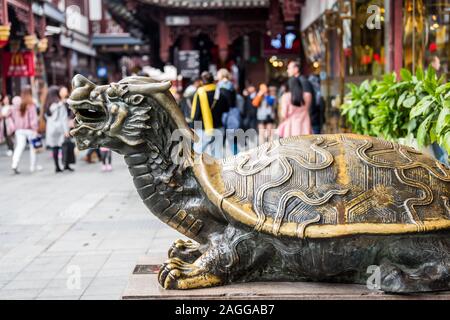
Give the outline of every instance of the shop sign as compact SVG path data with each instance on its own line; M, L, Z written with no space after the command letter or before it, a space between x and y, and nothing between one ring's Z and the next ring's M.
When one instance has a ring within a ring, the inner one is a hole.
M185 78L193 78L199 75L200 61L200 54L198 50L182 50L178 52L178 65L179 73Z
M167 26L186 26L190 25L190 17L188 16L166 16L166 17L165 21Z
M2 63L4 72L6 77L28 77L35 76L35 65L34 56L33 52L29 51L22 52L17 52L13 53L9 52L3 52L3 59Z

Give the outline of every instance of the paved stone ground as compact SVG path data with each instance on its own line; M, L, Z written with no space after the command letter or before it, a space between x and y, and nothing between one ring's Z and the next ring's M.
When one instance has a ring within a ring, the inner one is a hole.
M43 171L31 174L27 172L29 162L28 153L24 154L21 163L22 174L13 177L10 170L10 158L6 157L4 146L0 146L0 299L119 299L138 258L145 254L157 257L157 261L164 261L169 245L181 235L158 220L146 209L136 193L123 159L117 155L113 158L114 171L110 173L101 173L99 164L87 164L80 159L75 167L76 172L70 173L55 174L49 151L39 155L39 161L44 167Z

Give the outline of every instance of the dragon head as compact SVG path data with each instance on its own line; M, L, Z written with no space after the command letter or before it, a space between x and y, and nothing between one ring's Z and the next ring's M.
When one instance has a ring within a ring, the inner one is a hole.
M182 131L192 134L185 120L173 97L168 90L171 86L171 82L159 82L147 77L128 77L118 82L107 85L98 86L81 75L76 75L72 81L73 90L68 101L70 107L75 114L75 127L70 133L76 140L79 149L96 148L102 145L118 152L122 153L131 148L135 148L145 144L157 153L164 153L169 146L167 142L173 130L178 129L187 129Z

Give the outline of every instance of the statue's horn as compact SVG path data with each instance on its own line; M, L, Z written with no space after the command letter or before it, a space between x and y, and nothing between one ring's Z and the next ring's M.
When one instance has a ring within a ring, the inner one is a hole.
M129 83L128 88L131 93L137 94L150 95L155 93L164 92L170 89L171 85L172 85L170 81L166 81L164 82L158 82L142 84L130 84Z

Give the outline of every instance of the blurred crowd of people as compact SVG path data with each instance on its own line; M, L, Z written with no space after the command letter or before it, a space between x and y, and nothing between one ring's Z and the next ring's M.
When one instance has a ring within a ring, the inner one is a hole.
M193 79L191 83L178 98L180 106L187 121L201 139L201 143L197 147L196 152L206 152L218 158L224 157L223 146L228 145L231 153L236 155L239 151L239 145L230 133L239 129L246 130L256 130L258 137L258 145L272 140L276 136L282 138L299 135L320 134L324 120L324 112L325 104L320 91L320 82L318 76L312 75L308 77L300 74L300 65L292 60L287 67L288 81L279 87L272 86L262 83L257 86L250 84L241 91L233 82L230 72L225 69L219 69L216 75L206 71L198 78ZM216 140L224 137L221 142Z
M52 86L44 91L41 98L36 100L33 96L31 86L23 86L20 95L11 98L7 95L0 97L0 143L6 143L6 155L11 158L11 169L14 174L21 174L20 166L23 154L28 145L29 151L29 172L42 171L43 167L39 163L40 154L47 151L53 160L55 173L68 172L74 172L72 165L76 163L75 145L69 133L74 126L74 115L68 107L67 99L70 91L64 86ZM111 151L104 148L100 150L93 150L99 153L98 159L103 162L102 171L111 171Z
M187 121L200 138L200 143L194 144L194 150L199 153L206 152L217 158L221 158L230 153L234 155L245 148L236 136L236 132L254 132L254 144L262 144L272 140L275 136L283 138L299 135L316 134L320 133L324 119L324 102L320 92L320 85L318 77L314 76L307 77L300 74L299 64L293 61L288 64L287 72L289 77L287 82L278 87L261 83L256 86L251 84L241 90L236 86L228 69L220 69L215 75L209 72L203 72L199 78L194 79L181 95L175 94ZM43 170L38 161L39 154L46 150L53 159L55 172L74 171L71 165L76 162L75 145L68 133L74 125L74 115L68 107L69 90L63 86L52 86L45 91L39 102L33 98L31 87L27 86L21 90L21 94L12 98L3 95L0 100L0 143L5 143L7 149L6 153L11 159L11 169L14 174L19 174L22 155L27 146L30 150L29 168L30 172ZM102 164L101 171L112 171L111 150L103 148L89 150L84 158L87 163L94 163L94 156Z

